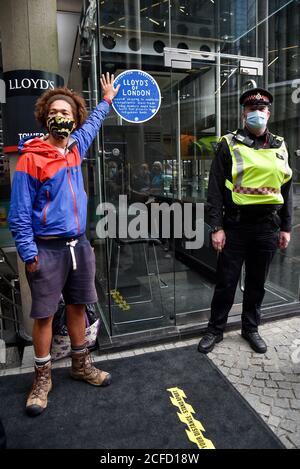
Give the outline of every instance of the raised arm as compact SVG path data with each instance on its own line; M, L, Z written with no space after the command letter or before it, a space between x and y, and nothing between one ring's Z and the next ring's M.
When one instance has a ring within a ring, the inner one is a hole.
M115 89L113 85L114 83L114 75L110 76L107 72L106 77L103 73L100 81L103 94L103 99L96 107L92 112L81 128L77 130L72 134L72 138L76 140L81 159L83 159L88 149L92 143L100 129L103 122L109 112L112 101L118 92L120 85Z

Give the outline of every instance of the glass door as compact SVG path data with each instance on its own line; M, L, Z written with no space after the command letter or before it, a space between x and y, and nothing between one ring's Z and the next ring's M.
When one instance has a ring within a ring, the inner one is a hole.
M88 197L87 228L86 232L95 253L96 267L96 274L95 283L98 295L97 310L101 317L102 324L100 341L107 340L111 335L111 322L108 291L109 287L108 265L107 244L106 240L100 238L97 234L97 225L99 221L97 214L98 205L104 202L103 173L103 150L100 142L101 138L100 132L93 142L86 157L83 161L82 165L82 169L85 185L85 189ZM98 46L96 38L92 37L88 47L81 44L81 67L83 86L82 93L87 104L88 111L91 112L101 100L101 93L98 85L97 64L96 59L98 55Z
M226 54L209 53L205 55L196 51L165 49L165 61L171 68L170 86L171 90L171 105L173 148L173 159L169 162L173 169L172 202L179 201L181 205L192 204L194 219L196 203L204 203L204 239L202 248L188 249L186 245L186 238L172 240L172 252L174 263L174 313L177 325L206 322L210 315L210 304L214 289L217 258L217 254L211 246L208 219L205 207L206 203L209 172L220 136L241 127L241 108L239 104L239 96L247 87L262 86L263 63L261 59L253 57L243 57ZM263 304L263 314L268 314L278 307L299 301L299 276L294 277L294 281L289 281L291 257L288 251L278 251L272 264L266 286L266 292ZM230 316L240 315L243 292L243 272L236 292L235 301Z
M187 237L172 240L172 252L174 260L174 298L176 325L182 325L195 322L206 322L210 314L210 304L214 288L217 258L217 254L211 246L208 219L205 207L206 203L209 173L220 136L235 130L241 126L239 98L241 91L248 87L259 86L262 78L263 66L261 59L235 56L227 54L209 53L205 54L194 51L182 51L166 49L166 63L171 66L171 77L170 82L172 98L173 142L173 159L170 163L173 169L173 185L172 200L181 203L183 213L186 205L190 204L194 220L196 213L196 204L204 204L204 220L202 228L204 232L202 247L187 247ZM243 274L236 294L234 306L230 315L240 314L243 290ZM265 304L276 303L278 299L275 289L267 288Z
M215 61L204 61L198 60L191 64L191 69L183 70L175 69L178 63L175 58L172 62L171 79L173 131L174 150L173 169L173 201L180 202L183 213L187 204L192 204L192 212L195 217L196 203L205 203L207 194L208 178L211 163L220 131L218 127L218 119L219 119L216 90L217 82L217 70ZM216 255L210 246L209 233L209 227L205 217L204 224L204 246L199 249L187 249L187 240L183 233L183 238L174 239L172 243L172 251L174 258L174 288L176 324L182 325L198 317L201 310L201 320L206 321L208 317L216 264Z
M170 117L171 105L170 99L169 72L148 70L158 84L162 97L162 104L160 109L152 119L144 123L137 124L129 123L112 112L103 124L103 179L103 200L113 206L116 216L116 237L106 239L108 276L106 282L101 281L104 286L102 295L110 312L111 335L115 336L132 333L149 334L149 330L174 328L174 300L173 289L174 283L173 263L170 255L167 241L160 236L151 239L151 229L155 229L151 219L151 210L157 205L171 181L172 175L163 176L167 170L166 162L171 158L171 121ZM130 237L129 229L139 216L143 219L144 233L142 239ZM126 64L122 63L115 73L116 76L126 70ZM118 229L122 221L122 234Z

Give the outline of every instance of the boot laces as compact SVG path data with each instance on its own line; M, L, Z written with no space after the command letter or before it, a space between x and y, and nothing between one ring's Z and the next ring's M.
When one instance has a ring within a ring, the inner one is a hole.
M101 373L101 370L98 369L93 365L92 358L89 352L87 351L83 358L83 362L82 363L85 369L85 371L86 375L90 375L93 377L94 377L99 373Z
M49 370L37 370L36 377L33 384L32 392L32 396L35 397L40 397L40 392L45 393L47 392L47 387L49 379Z

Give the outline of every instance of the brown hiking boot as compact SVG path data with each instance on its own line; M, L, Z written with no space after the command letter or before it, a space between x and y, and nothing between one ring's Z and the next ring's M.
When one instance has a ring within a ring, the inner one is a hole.
M32 388L29 394L26 405L26 410L27 414L31 416L35 416L39 415L46 409L47 405L47 397L52 387L51 374L51 361L45 365L41 367L35 367L35 378L33 383Z
M72 365L71 374L72 378L79 380L83 380L95 386L106 386L110 384L111 380L111 375L93 366L92 363L91 357L87 349L82 352L72 353Z

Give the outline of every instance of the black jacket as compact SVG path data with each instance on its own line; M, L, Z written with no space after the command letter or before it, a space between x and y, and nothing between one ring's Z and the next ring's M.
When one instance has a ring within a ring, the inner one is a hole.
M276 205L272 204L258 205L238 206L232 202L232 192L225 187L225 180L227 179L232 182L232 161L230 151L226 139L222 138L217 148L216 155L212 163L210 171L208 188L207 207L209 215L209 219L211 227L218 226L226 226L227 220L235 219L242 223L259 223L263 220L271 216L276 212L279 216L278 223L281 231L290 232L292 227L292 211L293 207L292 198L292 178L280 188L284 201L284 205ZM277 148L280 144L276 137L267 130L262 136L256 137L245 128L238 130L238 133L251 139L253 142L250 146L255 149L266 148Z

